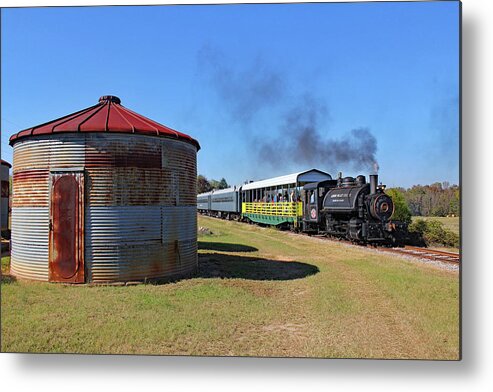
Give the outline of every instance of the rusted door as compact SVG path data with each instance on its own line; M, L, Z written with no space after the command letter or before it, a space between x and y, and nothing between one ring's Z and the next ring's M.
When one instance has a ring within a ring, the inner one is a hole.
M83 283L84 279L84 179L83 172L59 172L51 173L50 183L51 187L50 220L49 277L50 282L60 282Z

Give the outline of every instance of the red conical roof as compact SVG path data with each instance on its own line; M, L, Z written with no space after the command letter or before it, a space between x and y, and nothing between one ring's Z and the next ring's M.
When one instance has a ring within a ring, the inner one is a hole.
M74 132L98 132L131 133L159 136L187 141L191 143L200 149L198 141L187 135L174 130L136 113L121 105L121 101L118 97L109 95L100 97L98 104L90 107L51 121L19 132L10 137L10 145L13 145L18 139L30 136Z

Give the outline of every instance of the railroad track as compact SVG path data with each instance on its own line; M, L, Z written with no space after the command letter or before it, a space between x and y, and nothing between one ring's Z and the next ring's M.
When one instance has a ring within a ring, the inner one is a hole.
M460 264L460 254L458 253L449 252L434 250L426 248L416 247L410 246L406 246L403 248L389 248L388 251L393 253L397 253L411 256L421 258L438 261L455 264Z
M458 253L448 252L430 249L422 247L407 246L402 247L397 247L391 248L387 247L377 246L375 248L381 251L409 256L418 258L431 260L443 262L457 265L460 264L460 254ZM337 241L345 243L356 246L362 246L366 247L368 245L358 245L346 240L342 239L335 239L328 237L324 235L312 235L311 237Z

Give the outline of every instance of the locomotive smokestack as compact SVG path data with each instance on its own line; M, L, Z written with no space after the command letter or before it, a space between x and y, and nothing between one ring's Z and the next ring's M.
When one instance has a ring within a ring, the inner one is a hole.
M373 174L378 174L379 168L379 166L377 162L374 162L373 165Z
M370 194L375 194L377 189L378 179L378 174L373 174L369 176L370 178Z
M337 186L339 186L339 188L342 184L342 172L339 172L338 175L337 182Z

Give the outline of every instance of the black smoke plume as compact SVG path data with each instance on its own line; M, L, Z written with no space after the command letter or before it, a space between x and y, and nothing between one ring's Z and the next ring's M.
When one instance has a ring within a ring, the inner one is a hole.
M301 165L307 165L334 170L345 170L349 167L355 170L363 169L371 172L378 170L375 156L377 149L377 141L368 128L360 128L352 130L340 138L332 138L328 132L324 132L321 124L326 119L328 112L326 105L309 95L305 95L299 104L286 111L277 137L269 140L256 141L260 162L277 165L281 162L292 162Z
M252 129L252 123L256 115L263 110L274 113L273 108L282 107L281 116L268 130L277 130L274 135L251 138L247 138L251 145L252 157L256 155L258 164L276 167L306 168L309 166L334 171L353 169L373 172L379 169L376 161L377 141L368 128L356 128L341 137L332 137L328 131L328 108L324 102L310 94L305 94L291 107L286 103L289 99L287 84L281 73L272 69L259 57L248 67L243 69L229 66L221 53L209 47L205 47L198 53L199 69L205 70L208 80L233 120L240 123L246 134Z
M257 113L278 103L285 96L285 85L281 74L270 69L260 56L256 58L248 68L241 70L237 70L228 65L227 61L221 53L207 46L200 50L198 54L199 68L206 72L206 76L225 107L231 115L232 119L244 125L248 124Z

